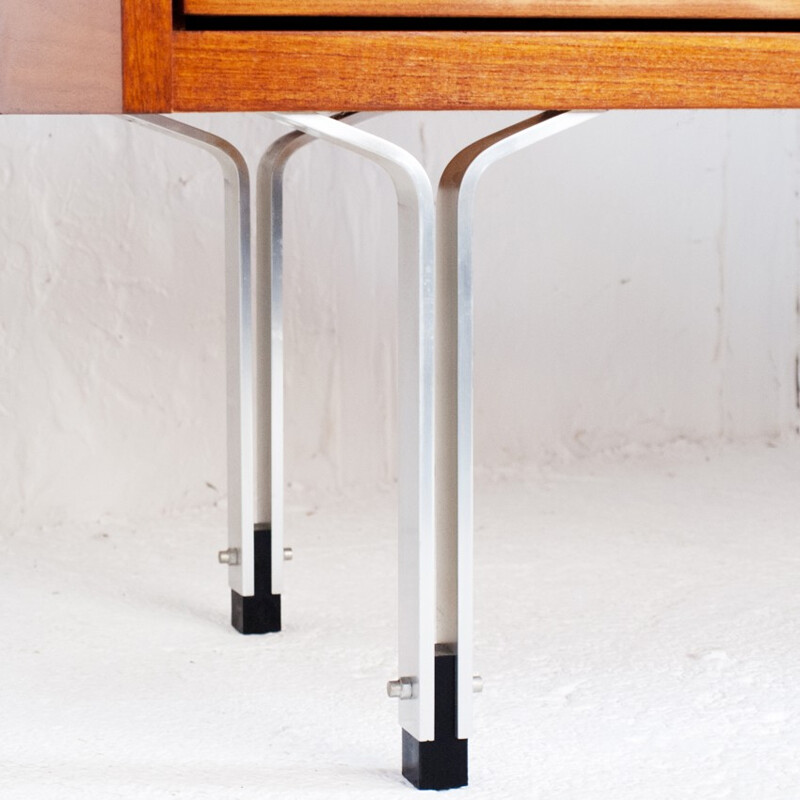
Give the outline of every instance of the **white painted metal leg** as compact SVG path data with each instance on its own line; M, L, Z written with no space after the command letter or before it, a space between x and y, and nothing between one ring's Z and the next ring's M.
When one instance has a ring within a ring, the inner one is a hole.
M472 728L473 673L473 436L472 379L473 357L472 292L472 239L475 195L481 176L491 165L540 141L598 116L601 112L572 112L548 111L484 138L464 149L451 160L440 180L437 202L438 224L437 303L436 461L437 479L436 499L437 551L437 642L454 644L457 655L457 737L467 740Z
M410 697L400 702L400 723L405 730L419 741L431 741L434 737L435 563L433 488L433 369L434 263L434 217L433 194L429 179L418 161L401 148L378 137L353 128L342 122L318 114L269 114L296 129L359 154L381 165L392 179L397 192L399 216L399 377L400 442L399 487L399 665L401 675L410 679Z
M127 119L197 146L214 156L222 168L225 194L226 337L227 384L227 441L228 507L229 581L231 588L244 597L254 593L253 518L253 396L251 276L250 201L249 174L246 163L240 152L226 140L168 117L153 115L138 115Z
M295 130L275 141L264 154L258 167L256 213L258 219L255 276L257 299L255 310L255 372L256 378L255 411L256 429L255 452L256 475L255 486L256 495L255 518L257 526L269 526L271 537L271 589L274 594L282 593L284 562L284 491L283 398L284 394L283 337L283 204L285 167L294 154L318 138ZM333 117L349 124L361 122L377 114L369 112L346 112Z

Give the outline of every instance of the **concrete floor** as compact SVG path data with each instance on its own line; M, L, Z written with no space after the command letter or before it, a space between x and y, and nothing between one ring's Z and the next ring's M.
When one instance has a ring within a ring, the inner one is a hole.
M476 667L487 683L477 702L476 734L471 741L471 786L457 797L619 800L796 799L800 790L800 442L713 447L679 444L655 451L636 449L521 474L483 475L477 488ZM384 683L395 675L394 493L313 502L293 496L286 527L296 558L288 567L283 633L266 637L240 637L227 626L228 590L214 553L225 546L223 507L145 520L103 519L98 523L0 531L0 796L5 800L124 798L410 798L415 793L400 777L396 702L385 698Z

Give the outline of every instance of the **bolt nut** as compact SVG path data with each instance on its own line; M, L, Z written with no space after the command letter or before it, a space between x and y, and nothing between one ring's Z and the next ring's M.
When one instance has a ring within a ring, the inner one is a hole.
M401 678L398 680L392 680L387 683L387 695L391 698L403 700L412 698L413 694L413 682L411 678Z
M230 565L239 565L239 550L236 548L230 548L226 550L219 551L218 556L219 563Z
M288 547L283 549L283 557L284 561L293 561L293 549Z
M474 675L472 683L473 693L479 694L483 692L484 684L483 678L479 675Z

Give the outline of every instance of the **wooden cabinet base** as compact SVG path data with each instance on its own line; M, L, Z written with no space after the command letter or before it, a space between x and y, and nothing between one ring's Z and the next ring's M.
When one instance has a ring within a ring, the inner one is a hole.
M279 32L175 32L173 43L173 108L186 111L231 110L320 110L465 109L800 107L800 33L742 33L574 32L455 32L361 31Z
M751 0L723 3L726 9L741 9L740 19L726 22L719 3L694 0L689 4L661 0L651 7L661 15L671 8L676 16L673 32L656 30L653 23L632 18L610 21L622 8L641 11L644 4L578 0L574 16L565 14L576 3L561 4L558 25L501 18L514 3L498 0L486 3L487 14L495 7L497 16L461 25L456 19L445 25L421 18L392 26L392 19L354 31L355 19L326 20L326 30L291 30L292 20L249 18L249 30L195 29L204 17L183 17L170 0L4 0L0 5L0 113L131 113L188 111L615 108L735 108L800 107L800 22L776 19L790 9L782 0ZM585 9L602 6L605 23L582 19ZM229 12L230 27L248 27ZM249 4L225 4L231 10L251 8ZM522 3L526 12L538 6L532 1ZM271 2L257 1L257 8L272 8ZM686 8L699 17L693 21L686 19ZM190 9L216 6L194 2ZM282 11L293 10L284 0L280 1ZM711 22L699 18L714 12Z

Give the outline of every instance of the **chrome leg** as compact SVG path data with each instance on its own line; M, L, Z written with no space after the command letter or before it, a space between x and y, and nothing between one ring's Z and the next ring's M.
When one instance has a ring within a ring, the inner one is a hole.
M126 119L198 146L213 155L221 166L224 179L225 205L226 334L227 398L228 546L228 550L221 554L221 560L228 564L229 584L235 596L248 596L254 593L253 511L253 468L252 339L250 205L249 173L242 154L226 140L168 117L153 115L138 115Z
M280 603L283 581L284 545L283 346L283 205L285 168L291 157L309 143L316 141L316 137L296 131L277 139L261 158L257 175L256 217L258 221L255 272L256 301L255 310L255 416L256 424L255 455L256 473L255 530L256 550L268 550L269 575L256 574L256 604L269 608L261 616L271 615L279 631L281 612ZM375 113L341 113L333 118L353 124L371 118Z
M401 681L400 722L406 734L423 743L434 739L435 559L433 489L433 329L434 300L434 215L433 194L429 179L420 164L404 150L380 138L323 115L270 113L269 116L305 133L361 155L382 166L394 182L398 201L399 225L399 408L400 412L399 503L399 662Z
M436 495L437 557L437 642L450 644L456 654L457 712L457 737L466 740L471 733L473 690L481 681L473 679L473 412L472 386L473 352L472 242L475 195L481 176L491 165L540 141L598 116L601 112L573 112L547 111L486 137L468 146L451 160L441 177L437 200L437 302L436 459L437 481Z

